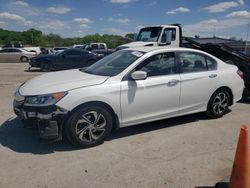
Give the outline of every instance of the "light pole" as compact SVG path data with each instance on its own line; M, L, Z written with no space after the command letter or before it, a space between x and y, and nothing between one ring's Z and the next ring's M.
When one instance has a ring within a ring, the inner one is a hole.
M250 22L249 21L248 26L246 38L245 45L245 53L247 53L247 46L249 33Z
M34 38L33 33L32 31L31 35L32 43L32 47L33 45L33 36Z

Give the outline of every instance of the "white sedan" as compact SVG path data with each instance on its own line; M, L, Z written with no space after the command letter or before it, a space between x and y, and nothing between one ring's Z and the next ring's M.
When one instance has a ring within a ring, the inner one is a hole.
M34 52L30 52L24 49L20 48L4 48L0 50L0 61L1 63L5 63L12 62L10 63L23 62L28 62L31 57L35 57L37 54Z
M19 87L15 93L14 108L15 113L19 116L26 125L36 122L39 128L40 137L47 139L61 139L63 129L69 141L73 144L82 147L87 147L94 146L103 142L113 129L173 117L200 112L205 112L210 118L217 118L221 117L228 112L229 106L241 99L244 85L241 72L235 66L227 64L213 56L201 51L183 48L178 48L170 49L159 47L137 47L139 48L126 49L118 51L102 59L86 69L78 69L48 73L34 78L26 82Z

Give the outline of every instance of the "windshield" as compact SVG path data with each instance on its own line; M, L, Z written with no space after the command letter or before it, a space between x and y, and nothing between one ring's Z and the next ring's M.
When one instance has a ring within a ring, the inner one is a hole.
M120 73L144 54L145 53L137 51L129 50L122 50L115 52L110 55L105 57L89 67L85 69L86 70L80 69L80 70L87 73L92 74L104 76L114 76Z
M140 31L136 41L152 42L157 42L157 41L162 29L162 27L149 27L147 28L142 28Z

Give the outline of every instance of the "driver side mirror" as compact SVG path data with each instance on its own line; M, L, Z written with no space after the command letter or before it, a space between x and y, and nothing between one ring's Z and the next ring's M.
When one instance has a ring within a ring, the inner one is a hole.
M161 38L161 42L160 42L159 46L162 46L171 44L171 38L170 40L168 36L167 38L167 34L164 32Z
M130 77L131 79L136 80L145 80L147 77L147 72L141 71L136 71L132 73Z

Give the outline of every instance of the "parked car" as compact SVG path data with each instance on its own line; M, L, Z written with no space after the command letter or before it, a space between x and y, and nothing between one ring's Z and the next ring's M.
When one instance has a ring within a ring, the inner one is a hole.
M71 47L75 48L81 48L85 45L78 44L76 44Z
M33 52L29 52L23 49L19 48L2 48L4 49L0 50L0 62L4 63L13 62L28 62L30 58L37 56L35 55L37 54Z
M14 42L12 43L8 43L3 45L2 48L23 48L23 46L22 42Z
M100 55L105 56L110 54L114 52L116 50L108 49L108 48L106 43L88 43L84 45L80 48L82 48L89 51L100 54Z
M52 53L59 53L69 48L65 47L54 47L52 51L54 52Z
M112 130L122 127L178 116L200 112L205 112L210 118L219 118L228 112L229 106L241 99L244 86L242 73L236 66L227 64L215 57L207 53L197 50L182 48L138 47L118 51L110 55L105 57L86 69L77 69L46 74L34 78L22 84L15 93L14 108L15 113L22 119L25 124L33 121L37 122L39 129L40 137L47 139L60 139L63 131L70 142L76 146L85 147L94 146L103 142Z
M38 56L42 51L41 47L24 47L22 48L28 51L33 52L35 52Z
M71 48L55 54L41 55L31 59L30 63L30 68L33 67L38 67L42 69L44 71L58 70L67 69L79 68L84 67L91 65L95 62L100 59L100 56L82 49L75 48Z

